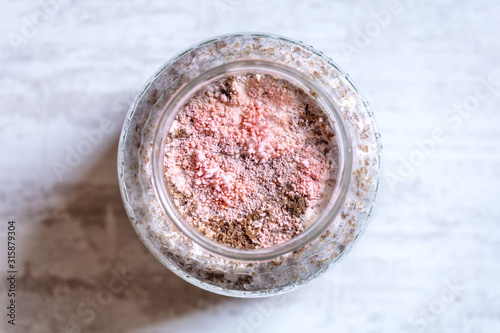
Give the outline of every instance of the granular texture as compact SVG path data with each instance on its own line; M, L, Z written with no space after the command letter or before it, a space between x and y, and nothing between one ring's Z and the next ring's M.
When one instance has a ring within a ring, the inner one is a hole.
M231 77L215 82L193 96L178 113L168 133L165 149L165 176L176 206L185 220L206 236L224 245L248 249L274 246L286 242L299 234L314 222L328 201L337 180L338 164L338 150L334 132L324 112L304 91L288 82L268 75L246 74Z

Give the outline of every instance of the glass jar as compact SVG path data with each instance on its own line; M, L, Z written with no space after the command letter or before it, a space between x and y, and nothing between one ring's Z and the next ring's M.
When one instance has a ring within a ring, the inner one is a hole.
M381 146L372 115L365 100L361 97L346 74L326 56L303 43L268 34L234 34L219 37L196 45L174 57L153 76L133 103L125 121L119 143L118 170L121 193L129 217L137 233L148 248L167 268L194 285L219 294L242 297L255 297L279 294L295 289L323 273L347 253L366 227L374 205L380 177L380 160ZM184 220L174 205L166 184L163 160L166 136L179 109L198 91L216 80L239 74L266 74L285 80L302 89L322 108L334 131L339 150L338 181L327 205L315 223L299 235L280 245L257 249L239 249L219 244L206 237Z

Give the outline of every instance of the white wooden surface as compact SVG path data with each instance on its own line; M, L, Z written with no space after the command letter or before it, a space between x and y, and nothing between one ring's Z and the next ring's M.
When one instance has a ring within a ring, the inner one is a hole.
M362 332L434 332L467 333L500 332L500 206L500 125L499 3L494 1L401 1L392 6L389 1L252 1L230 0L204 1L88 1L60 0L55 12L34 30L26 30L26 18L31 21L41 12L40 1L2 1L0 13L0 182L1 223L0 270L6 271L6 220L16 219L18 231L18 310L16 327L7 325L4 310L0 311L2 332ZM372 224L350 255L336 268L304 288L276 299L254 300L227 299L195 288L164 269L140 243L127 219L119 195L115 167L117 140L123 118L133 96L152 71L179 51L210 36L239 31L264 31L299 39L325 52L347 71L373 107L384 144L385 178ZM101 131L102 141L90 147L91 153L58 178L53 168L54 162L64 163L71 149L76 149L86 140L85 131L98 130L100 120L111 121L111 131ZM415 141L430 139L435 128L441 128L446 138L429 155L419 155ZM135 275L120 292L108 292L116 267ZM463 102L473 102L478 101L466 118L446 111ZM421 163L405 175L402 160L411 159ZM6 309L6 281L0 289L0 308ZM25 38L15 52L11 38ZM488 78L493 81L488 90L479 87ZM98 296L95 309L89 304Z

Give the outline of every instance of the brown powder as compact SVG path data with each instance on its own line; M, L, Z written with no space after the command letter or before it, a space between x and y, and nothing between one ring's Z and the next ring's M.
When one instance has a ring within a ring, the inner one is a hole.
M285 242L299 234L315 220L321 209L321 203L327 199L327 189L336 183L338 151L334 133L323 111L306 93L288 82L268 75L249 74L230 77L212 84L189 100L176 117L168 135L165 150L165 176L176 206L185 219L206 236L222 244L238 248L257 248L274 246Z

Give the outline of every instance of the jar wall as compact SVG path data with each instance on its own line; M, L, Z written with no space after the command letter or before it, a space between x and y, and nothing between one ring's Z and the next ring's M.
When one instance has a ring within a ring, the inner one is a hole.
M276 294L292 290L324 272L347 253L357 238L365 229L375 201L380 174L380 142L369 107L344 73L324 55L301 43L270 35L242 34L223 36L197 45L175 57L158 71L135 100L126 119L120 140L118 162L120 186L125 206L134 228L151 252L168 268L189 282L210 291L231 296L254 297ZM329 94L344 117L352 143L353 163L349 189L342 210L320 236L299 250L268 260L260 261L236 260L216 255L197 244L177 229L165 215L154 188L152 178L152 144L160 115L170 98L187 82L208 70L229 62L243 59L262 59L290 66L304 74Z

